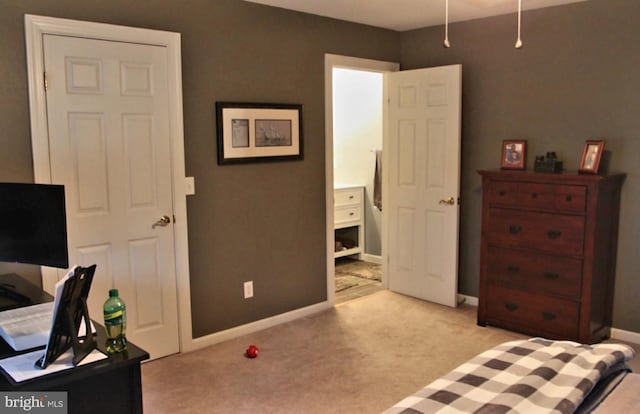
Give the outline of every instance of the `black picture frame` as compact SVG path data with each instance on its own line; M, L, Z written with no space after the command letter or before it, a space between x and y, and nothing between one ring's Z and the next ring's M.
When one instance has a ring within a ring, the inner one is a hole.
M290 161L303 159L303 137L302 118L303 106L298 104L247 103L237 102L216 102L215 106L216 120L217 160L220 165L271 161Z

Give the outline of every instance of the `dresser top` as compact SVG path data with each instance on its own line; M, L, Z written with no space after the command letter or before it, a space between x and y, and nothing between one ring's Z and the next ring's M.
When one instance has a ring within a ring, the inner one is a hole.
M493 169L491 170L479 170L477 171L481 176L497 180L503 180L529 182L548 183L580 184L584 185L593 183L617 181L622 182L627 175L623 173L599 174L584 174L573 171L565 171L558 173L547 173L522 170L509 170Z

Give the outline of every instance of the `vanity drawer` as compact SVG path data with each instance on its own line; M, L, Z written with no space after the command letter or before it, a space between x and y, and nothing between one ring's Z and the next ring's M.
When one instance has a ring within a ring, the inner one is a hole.
M582 260L564 257L541 254L535 254L512 249L490 246L488 250L487 261L488 265L487 280L490 285L541 293L564 296L573 299L580 299L582 284Z
M362 212L361 207L359 205L355 206L336 207L334 211L334 221L335 225L338 225L355 221L361 220Z
M563 254L579 256L583 255L584 227L584 216L559 215L490 207L486 229L486 237L490 244L513 247L530 248L552 253L562 252Z
M575 302L533 294L521 291L498 287L492 287L488 289L486 306L489 317L487 322L502 326L506 326L522 332L544 334L550 337L563 338L574 338L578 335L579 315L579 304Z
M362 200L362 189L360 188L351 189L351 188L344 189L334 190L334 206L354 205L360 204Z

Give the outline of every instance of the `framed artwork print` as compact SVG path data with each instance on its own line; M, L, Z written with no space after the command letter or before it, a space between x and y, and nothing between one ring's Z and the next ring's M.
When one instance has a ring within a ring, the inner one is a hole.
M504 140L502 146L502 150L501 169L525 169L526 161L526 140Z
M302 120L302 105L293 104L238 103L232 102L216 102L217 144L218 164L244 163L266 161L299 160L303 157Z
M586 140L584 148L579 167L579 172L586 173L597 174L600 164L601 159L605 144L604 140Z

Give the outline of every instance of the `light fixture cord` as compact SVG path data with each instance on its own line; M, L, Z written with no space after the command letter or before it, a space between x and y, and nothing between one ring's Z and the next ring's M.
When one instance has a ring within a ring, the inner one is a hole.
M521 20L522 4L522 0L518 0L518 35L517 40L515 46L515 48L519 49L522 47L521 34Z
M449 0L445 0L445 38L443 46L446 48L450 48L450 43L448 37L448 30L449 10Z

